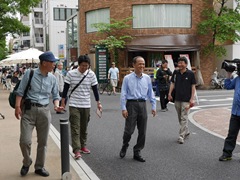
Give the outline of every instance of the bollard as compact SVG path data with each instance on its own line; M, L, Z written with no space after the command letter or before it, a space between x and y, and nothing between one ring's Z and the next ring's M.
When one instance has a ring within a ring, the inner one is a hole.
M69 153L69 124L68 119L60 119L60 126L61 142L61 160L62 174L63 178L65 176L63 175L69 174L70 170L70 166Z

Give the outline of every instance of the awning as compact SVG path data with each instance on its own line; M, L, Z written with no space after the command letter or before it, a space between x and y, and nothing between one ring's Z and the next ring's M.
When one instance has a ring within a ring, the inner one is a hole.
M131 42L126 45L128 51L196 51L200 49L200 44L198 40L196 35L191 35L187 34L189 35L175 35L147 36L138 36L134 38Z

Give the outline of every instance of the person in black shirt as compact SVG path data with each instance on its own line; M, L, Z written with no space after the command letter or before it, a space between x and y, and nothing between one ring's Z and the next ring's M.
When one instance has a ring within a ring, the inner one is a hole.
M13 76L11 78L11 83L13 84L17 84L19 80L18 76L18 72L16 70L13 74Z
M171 71L168 67L168 61L166 60L162 60L162 63L160 68L158 69L157 73L156 77L157 75L158 84L158 88L160 92L160 99L161 111L164 112L168 110L167 107L168 101L169 103L168 96L169 89L170 83L170 77L172 76L172 72Z
M191 133L189 133L188 124L188 116L189 110L194 104L194 98L196 90L195 88L196 82L194 74L192 71L187 69L187 65L188 61L187 61L186 57L180 57L178 60L178 66L179 70L175 70L171 79L171 83L168 98L171 102L172 98L172 92L174 88L175 90L175 103L174 101L176 111L177 111L180 128L178 141L179 145L184 143L184 139Z

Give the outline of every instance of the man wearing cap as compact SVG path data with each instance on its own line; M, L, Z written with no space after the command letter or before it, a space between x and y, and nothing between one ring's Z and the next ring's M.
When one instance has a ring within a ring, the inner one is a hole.
M49 104L50 103L49 99L51 95L53 100L54 106L54 110L58 112L62 111L63 107L59 107L59 95L57 83L55 76L51 73L54 68L56 60L52 52L45 52L39 56L40 63L38 68L33 70L33 74L27 94L23 104L21 104L22 98L28 82L30 75L31 70L27 70L23 77L18 89L16 93L15 116L17 119L21 119L20 128L20 148L22 152L23 158L23 165L20 172L21 175L24 176L28 173L30 165L32 164L32 160L30 156L31 152L32 136L32 132L35 126L36 127L37 137L37 154L35 163L34 167L35 169L35 173L39 175L44 177L49 176L48 172L44 167L46 154L47 142L49 131L50 124L51 120L51 116Z
M109 69L108 74L108 79L110 79L111 84L113 88L113 94L116 95L116 89L119 79L119 71L117 67L115 67L115 63L113 61L111 65L113 66Z

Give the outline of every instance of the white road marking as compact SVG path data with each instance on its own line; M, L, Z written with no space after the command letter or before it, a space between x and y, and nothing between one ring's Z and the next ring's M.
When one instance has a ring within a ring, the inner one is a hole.
M76 161L72 152L72 148L69 144L69 151L70 159L70 163L73 168L80 178L80 179L89 180L100 180L97 176L91 169L84 161L81 157L81 159ZM60 140L60 134L52 124L51 124L50 128L50 132L49 133L51 137L58 147L60 149L61 149Z

